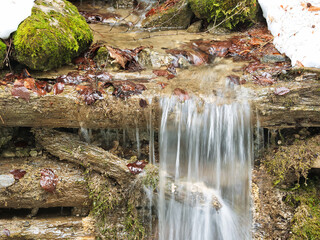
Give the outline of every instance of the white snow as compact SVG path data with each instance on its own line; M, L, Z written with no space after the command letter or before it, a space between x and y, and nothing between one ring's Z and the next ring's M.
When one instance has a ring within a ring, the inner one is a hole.
M5 39L9 38L10 34L15 31L16 31L20 23L29 16L31 15L31 10L34 4L34 0L0 0L0 38Z
M274 45L281 53L285 53L291 60L291 64L294 66L300 66L320 68L320 0L310 0L306 1L296 0L258 0L259 3L263 11L263 14L267 21L268 27L274 37Z

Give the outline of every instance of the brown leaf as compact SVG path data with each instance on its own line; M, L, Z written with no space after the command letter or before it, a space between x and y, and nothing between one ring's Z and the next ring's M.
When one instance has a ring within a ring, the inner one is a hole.
M12 88L11 93L14 97L19 98L21 98L27 101L28 103L30 99L30 94L29 90L25 87L24 86L22 87L14 87Z
M4 229L3 232L4 235L8 237L10 236L10 231L8 229Z
M40 184L43 189L48 192L53 192L56 190L56 186L58 182L58 178L56 174L54 174L53 170L49 169L42 169L41 171L41 175Z
M148 106L148 102L147 104L146 100L142 99L140 99L139 105L141 106L139 107L146 108Z
M53 86L53 91L54 95L57 95L63 92L65 84L64 86L64 83L59 82L57 83Z
M14 176L14 179L18 180L22 178L26 173L26 171L19 169L13 169L15 170L11 170L10 173L11 174Z
M144 170L143 169L147 164L147 162L143 160L138 160L132 163L127 164L127 166L130 172L135 175L140 173Z
M179 88L175 88L173 94L174 92L174 95L178 96L181 101L184 101L190 99L189 95L188 94L185 90Z
M288 88L284 87L278 87L280 88L276 88L274 91L274 94L277 95L284 95L290 92L290 90Z

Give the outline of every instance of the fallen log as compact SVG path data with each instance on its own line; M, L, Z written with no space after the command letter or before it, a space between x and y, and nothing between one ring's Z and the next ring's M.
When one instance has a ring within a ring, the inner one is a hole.
M112 154L111 153L91 144L86 143L80 140L78 136L74 134L66 133L50 129L33 129L35 136L37 142L42 145L44 149L54 156L58 157L61 160L66 160L80 165L86 168L90 168L100 173L104 174L117 181L121 185L133 178L133 176L128 169L124 160Z
M94 129L105 128L137 128L146 129L151 120L154 127L160 126L160 120L161 110L159 104L161 89L157 86L150 84L150 90L145 91L142 95L135 95L125 100L117 98L111 95L104 94L104 99L98 101L92 105L87 105L80 99L78 94L72 88L67 86L62 94L56 95L49 94L41 97L31 96L29 102L22 99L18 99L13 97L10 92L3 87L0 87L0 126L41 127L45 127L56 128L60 127L71 128L77 128L81 127ZM304 80L300 82L280 82L270 87L260 87L256 85L248 83L240 87L250 94L247 97L252 106L254 123L258 115L261 127L268 128L311 127L320 127L320 83L315 78L308 80ZM291 91L284 95L276 95L273 90L279 87L285 87ZM140 99L152 99L153 102L147 101L149 104L140 106ZM180 88L188 90L188 84L184 85L178 82ZM165 90L166 94L171 95L173 90Z
M0 219L0 239L44 239L48 240L63 239L92 240L95 239L94 228L94 223L93 219L89 218L73 217L56 217L52 218L23 219L20 218L8 219Z
M14 177L10 172L12 170L19 169L26 172L19 180L14 180L7 186L0 189L0 208L38 208L61 207L67 207L88 208L90 204L89 195L86 184L84 173L84 171L80 169L75 164L58 162L47 158L43 156L43 157L0 159L0 175L3 176ZM46 191L40 186L41 170L43 169L51 169L58 178L55 191L51 192Z
M127 162L111 153L91 144L80 141L76 135L69 133L60 132L56 130L48 129L34 129L36 141L40 144L51 154L57 157L61 160L66 160L94 170L107 175L123 186L129 185L136 180L135 175L131 174L126 164ZM165 194L167 198L171 198L172 194L174 194L176 201L187 202L192 206L196 201L201 202L204 197L203 193L199 190L195 191L190 194L194 197L187 199L188 193L187 187L181 184L174 183L168 178L165 190ZM150 164L150 167L146 168L146 173L141 178L142 183L146 183L147 186L152 181L154 189L158 193L158 168ZM217 209L218 209L222 206L214 195L212 198L212 206ZM172 190L172 186L174 186L174 190Z

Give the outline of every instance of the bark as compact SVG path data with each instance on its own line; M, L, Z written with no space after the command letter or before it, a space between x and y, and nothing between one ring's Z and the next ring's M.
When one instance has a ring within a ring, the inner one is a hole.
M0 219L0 239L47 239L45 240L65 239L94 240L95 236L93 231L94 227L91 222L92 220L88 218L72 217L54 217L56 218L51 218L23 219L18 218L10 219ZM4 235L4 229L10 230L9 236Z
M119 158L111 153L93 145L80 141L77 136L73 134L60 132L55 130L45 129L34 129L33 131L36 137L36 141L44 147L44 149L61 160L66 160L92 169L96 171L107 175L124 187L131 187L130 184L133 184L136 178L128 169L126 165L126 160ZM182 202L187 201L188 204L193 205L198 201L203 202L204 197L204 193L198 190L191 193L192 197L187 199L188 192L186 186L174 183L168 178L165 190L165 196L169 199L172 195L178 201ZM146 173L144 176L148 176L150 182L157 182L156 178L158 178L158 170L156 166L151 166L146 169ZM215 196L212 196L212 206L218 210L221 206L218 200ZM145 182L144 178L142 175L142 183ZM157 186L155 186L155 190L157 191Z
M100 173L104 174L117 181L121 185L122 185L134 177L130 172L126 165L125 160L121 159L107 151L103 150L103 149L79 140L78 136L73 134L61 132L55 130L49 129L34 129L35 137L37 142L42 145L44 149L61 160L66 160L80 165L86 168L90 168Z
M5 174L10 174L10 170L19 169L26 171L26 174L21 179L17 180L10 186L0 189L0 208L33 208L66 207L87 207L90 205L89 196L83 171L76 166L69 163L67 164L48 159L45 157L35 157L31 158L20 158L0 159L0 175ZM51 193L44 190L40 185L40 180L41 176L40 171L45 168L48 168L54 171L58 178L58 182L55 191Z
M105 99L97 101L94 105L87 105L80 99L78 94L69 87L61 94L57 95L48 95L41 97L31 96L29 103L22 99L17 99L12 96L10 92L0 88L0 126L50 127L51 128L63 127L68 128L77 128L82 127L95 129L104 128L147 128L150 118L155 128L160 126L160 117L161 113L159 102L161 90L152 85L148 91L142 95L137 95L124 100L105 94ZM271 87L260 87L250 83L240 86L247 89L249 93L249 97L254 113L254 121L259 115L260 126L267 128L312 127L320 127L320 85L318 80L304 80L300 82L282 82ZM291 90L288 94L281 96L275 95L273 91L278 87L286 87ZM144 107L140 107L140 99L148 99L153 98L152 103ZM165 92L171 94L172 90L165 90ZM184 89L183 84L180 88Z

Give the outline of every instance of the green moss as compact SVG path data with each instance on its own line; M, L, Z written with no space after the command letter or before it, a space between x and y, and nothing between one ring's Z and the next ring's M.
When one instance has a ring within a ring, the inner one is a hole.
M292 145L288 146L281 146L277 149L275 153L271 153L267 155L263 163L268 171L275 177L274 184L276 185L280 183L286 185L287 187L291 186L296 182L299 187L299 180L301 176L307 179L308 173L317 157L320 150L320 136L316 136L304 141L300 140L296 140Z
M159 173L158 168L153 165L149 164L144 168L145 175L142 178L142 184L147 187L151 187L154 191L158 186L159 178Z
M128 233L128 239L133 240L144 239L145 234L145 230L139 220L133 204L129 203L128 202L127 211L126 221L125 224L126 230Z
M4 60L6 56L6 50L7 48L5 43L0 40L0 69L2 69L4 65Z
M320 239L320 210L319 206L320 204L320 200L319 179L313 179L308 181L308 184L289 194L286 200L290 205L297 206L294 216L292 220L292 228L291 226L292 236L289 238L293 240L304 239L313 240Z
M177 4L167 10L153 15L147 18L142 21L142 26L146 28L159 28L168 29L166 28L175 29L186 29L190 24L191 19L193 15L188 3L186 0L180 0Z
M76 7L67 1L64 1L65 5L63 12L58 12L53 9L47 12L39 10L44 7L39 5L43 4L42 0L37 0L37 5L32 10L32 15L22 22L14 35L14 40L15 58L20 62L26 65L32 69L41 70L46 70L58 67L71 61L76 56L87 48L91 44L93 37L91 31L84 18L79 13Z
M209 22L213 22L217 24L222 23L218 26L223 27L230 29L233 29L241 23L247 23L254 22L256 18L257 12L257 5L256 0L203 0L189 0L191 8L194 13L198 18L207 20Z

